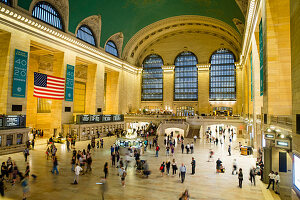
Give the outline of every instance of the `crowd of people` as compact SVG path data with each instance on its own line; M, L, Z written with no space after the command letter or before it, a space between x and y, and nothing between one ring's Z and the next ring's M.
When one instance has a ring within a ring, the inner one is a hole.
M120 185L124 187L127 174L128 167L135 168L137 175L148 178L151 173L148 161L143 159L141 154L153 149L155 153L155 157L159 157L159 153L161 148L158 135L151 137L145 131L142 149L133 149L129 148L125 154L120 152L120 147L116 144L111 145L109 149L110 153L111 166L108 161L104 163L103 172L103 180L109 179L109 168L116 168L120 181ZM168 176L178 177L180 182L184 183L188 170L192 176L196 173L196 160L193 155L189 164L191 167L187 168L187 163L176 161L175 157L175 149L178 145L182 154L198 154L194 151L197 140L197 136L193 137L193 141L187 140L182 136L178 134L175 138L173 131L169 134L164 135L163 144L163 149L165 149L165 154L161 155L160 157L164 156L165 160L158 166L161 177ZM92 152L97 153L96 149L104 149L104 139L92 137L90 141L85 149L80 150L75 148L75 141L71 138L66 140L67 151L71 152L71 170L74 174L73 185L79 184L79 177L91 173L93 160L92 157ZM29 182L28 182L30 171L29 163L27 162L28 158L30 149L34 149L34 140L24 150L24 155L27 166L24 173L20 172L16 164L10 157L7 161L2 163L1 169L0 186L0 194L4 197L4 181L13 185L17 183L21 183L23 190L23 200L29 196ZM231 156L231 147L234 134L232 129L216 129L216 133L214 137L208 129L206 142L211 144L218 145L219 141L221 145L228 138L228 156ZM46 156L47 160L51 159L52 163L52 174L59 175L58 166L57 148L53 141L49 140L46 150ZM261 158L257 164L259 170L255 167L251 167L249 174L249 180L255 187L256 183L255 176L260 174L262 180L263 164ZM238 181L238 185L241 189L244 178L243 169L238 167L237 159L233 159L232 169L231 174L237 176ZM279 188L280 178L278 172L269 174L269 183L267 189L271 187L277 193L279 193ZM225 173L225 167L219 157L216 161L216 173ZM214 152L211 147L209 150L209 157L208 162L214 161ZM181 195L180 199L187 199L190 197L187 190ZM31 175L36 178L35 174ZM130 165L131 162L135 164Z

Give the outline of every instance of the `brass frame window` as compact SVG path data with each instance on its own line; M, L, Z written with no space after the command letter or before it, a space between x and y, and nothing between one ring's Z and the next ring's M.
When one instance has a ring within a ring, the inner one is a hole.
M211 64L209 74L210 80L209 87L210 85L209 92L209 99L212 101L232 101L236 100L236 75L235 58L234 54L230 51L226 49L220 49L218 50L212 54L210 61Z
M155 54L151 54L144 59L143 63L142 84L142 101L162 101L163 99L163 69L162 71L163 61L160 55Z
M177 101L197 101L198 99L198 72L196 64L198 63L197 58L192 52L190 52L186 51L181 53L176 57L175 62L175 68L174 89L174 100Z

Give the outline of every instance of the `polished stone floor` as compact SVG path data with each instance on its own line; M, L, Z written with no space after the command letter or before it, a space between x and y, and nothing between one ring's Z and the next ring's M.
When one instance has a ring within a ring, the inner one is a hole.
M105 161L109 162L109 169L110 173L107 182L107 188L104 195L105 199L130 199L134 200L143 199L178 199L179 195L187 188L190 194L190 199L221 200L231 200L235 199L242 200L258 200L266 199L270 200L274 197L257 178L257 185L253 187L248 179L249 169L255 165L255 159L251 156L241 156L236 148L239 140L234 140L232 151L232 156L228 156L227 149L227 145L222 147L207 143L201 140L197 140L194 154L182 154L179 146L176 147L174 158L178 164L183 162L187 167L188 172L185 183L180 183L178 176L166 176L161 177L159 170L160 163L174 157L166 157L163 145L163 138L160 139L161 150L158 159L154 155L154 150L149 150L140 158L148 161L150 169L152 173L147 180L138 175L133 167L128 169L128 175L126 178L126 187L122 187L120 183L120 179L117 175L117 169L111 167L109 146L115 141L116 137L104 138L104 149L97 149L92 152L93 162L92 169L92 173L80 176L79 185L72 185L74 175L71 171L71 152L67 152L65 144L57 144L58 150L59 175L53 175L50 171L53 163L45 158L46 145L40 145L30 152L29 160L32 173L37 175L37 180L30 179L30 190L31 196L27 199L56 200L65 199L80 200L92 200L101 199L102 185L95 184L103 179L103 166ZM5 196L8 199L22 199L22 189L19 183L14 186L6 184L7 188ZM237 159L238 167L242 168L244 172L244 180L242 189L238 188L238 181L237 176L232 175L231 172L233 159ZM25 171L25 161L22 153L17 153L4 156L0 156L0 162L6 161L9 155L15 161L21 171ZM215 162L218 157L222 160L227 171L223 174L215 174ZM196 175L190 175L191 169L190 161L193 155L196 160ZM207 162L210 147L215 151L214 162ZM76 149L82 149L87 147L88 141L76 142Z

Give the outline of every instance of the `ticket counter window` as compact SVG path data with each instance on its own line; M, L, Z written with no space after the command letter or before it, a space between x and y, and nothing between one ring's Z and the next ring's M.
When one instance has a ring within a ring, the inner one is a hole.
M23 134L17 134L17 144L22 144Z
M0 148L2 145L2 136L0 136Z
M13 143L13 135L7 135L6 140L6 146L11 146Z

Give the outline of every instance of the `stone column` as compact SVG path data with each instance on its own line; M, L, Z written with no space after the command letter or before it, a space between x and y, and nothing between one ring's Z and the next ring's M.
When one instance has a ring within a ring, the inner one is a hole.
M175 107L173 107L174 93L174 72L175 66L173 65L169 66L162 66L163 72L163 109L167 108L165 107L170 107L173 111L174 112Z
M209 98L209 72L210 64L197 64L198 72L198 107L199 115L202 114L208 114L209 112L210 107Z

